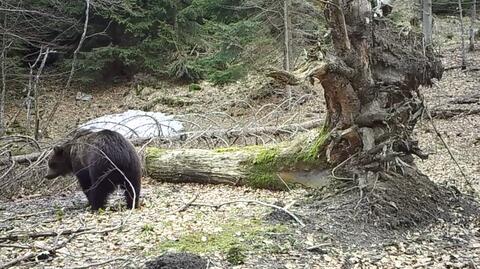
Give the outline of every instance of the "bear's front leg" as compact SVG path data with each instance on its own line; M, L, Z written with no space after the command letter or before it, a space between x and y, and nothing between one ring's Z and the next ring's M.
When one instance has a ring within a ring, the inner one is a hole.
M110 181L108 177L107 178L103 178L97 179L97 181L94 180L90 189L88 197L92 210L96 211L97 210L101 208L105 208L105 206L107 202L108 196L115 190L116 186Z
M90 177L89 172L87 169L84 169L77 171L75 174L82 189L88 200L89 198L89 192L92 186L91 187L91 182L92 182Z

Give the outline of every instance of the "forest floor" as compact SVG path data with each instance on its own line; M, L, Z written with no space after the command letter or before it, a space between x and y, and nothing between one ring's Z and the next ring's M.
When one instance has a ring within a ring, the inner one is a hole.
M107 210L93 214L88 211L85 197L77 188L73 179L40 183L47 186L34 192L21 192L0 204L0 265L31 253L32 258L18 263L15 268L139 268L148 260L170 251L185 251L199 254L207 260L210 268L474 268L480 268L480 218L472 209L459 206L452 211L455 218L442 220L414 228L379 229L374 233L367 227L349 231L340 227L355 218L356 212L346 212L342 223L330 216L341 210L341 205L323 205L314 191L300 188L282 192L219 185L173 184L157 183L146 177L142 196L142 208L134 211L125 210L121 195L114 195ZM47 135L46 144L56 140L79 123L105 114L148 107L152 110L180 116L182 120L195 121L194 125L186 125L186 129L248 127L291 124L322 118L324 114L323 94L320 88L297 87L292 89L291 100L287 92L268 85L255 75L243 82L219 88L205 83L200 91L191 91L186 87L154 83L146 87L135 84L102 90L80 89L94 96L90 102L76 102L74 92L59 109L59 116ZM468 181L480 192L480 115L460 115L446 119L434 119L434 124L461 168L456 165L427 117L422 121L414 132L422 148L431 154L427 161L416 161L420 169L436 183L464 192L468 191ZM434 87L423 89L425 101L431 112L464 104L453 104L458 97L471 97L477 102L467 104L470 109L480 105L478 90L480 86L480 52L468 55L469 65L478 69L449 69ZM285 206L307 225L303 227L283 212L262 205L241 201L252 200ZM448 68L459 65L459 50L443 50L444 66ZM237 202L218 207L213 206L230 201ZM238 141L242 143L263 142L258 141Z

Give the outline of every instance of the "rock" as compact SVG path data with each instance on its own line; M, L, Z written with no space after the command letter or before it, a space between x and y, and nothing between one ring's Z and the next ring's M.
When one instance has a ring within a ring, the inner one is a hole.
M79 101L90 101L94 98L93 97L92 95L88 94L78 91L76 95L76 100Z
M197 255L189 253L168 253L158 257L154 260L148 261L145 265L147 269L202 269L207 268L207 261L201 257Z

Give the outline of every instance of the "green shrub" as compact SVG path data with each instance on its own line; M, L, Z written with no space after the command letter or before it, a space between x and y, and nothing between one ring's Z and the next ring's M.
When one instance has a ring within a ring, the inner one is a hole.
M242 65L238 65L234 66L225 68L227 69L214 71L213 72L209 74L208 79L210 81L216 85L222 85L234 82L240 79L246 75L247 71L247 69Z

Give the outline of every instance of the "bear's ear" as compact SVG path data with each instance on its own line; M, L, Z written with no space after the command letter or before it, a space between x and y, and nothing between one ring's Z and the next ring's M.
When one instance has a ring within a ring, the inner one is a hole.
M62 153L63 150L62 147L58 146L54 146L54 148L53 149L55 154L59 154Z

